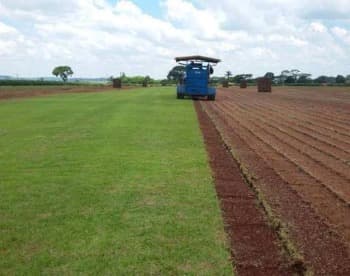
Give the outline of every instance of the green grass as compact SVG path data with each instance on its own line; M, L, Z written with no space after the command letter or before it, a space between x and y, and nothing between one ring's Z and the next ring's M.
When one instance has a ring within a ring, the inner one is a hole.
M194 274L223 275L232 273L222 222L203 143L192 104L189 100L175 100L174 88L152 88L133 91L59 95L0 102L0 274L113 274Z

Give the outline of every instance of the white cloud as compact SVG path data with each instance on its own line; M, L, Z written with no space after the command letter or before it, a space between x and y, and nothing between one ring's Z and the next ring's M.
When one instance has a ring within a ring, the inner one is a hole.
M346 30L346 29L335 26L331 30L333 34L347 44L349 44L350 46L350 31Z
M164 77L174 63L173 58L177 55L195 54L212 55L225 61L217 67L217 74L223 74L226 69L238 73L253 73L259 75L271 70L277 73L286 68L297 68L315 74L348 74L350 55L348 48L350 41L350 33L345 24L341 25L345 13L350 11L350 1L338 0L303 1L299 0L261 0L241 1L223 0L219 1L199 0L160 0L163 17L155 18L146 13L130 0L118 0L114 6L103 0L78 0L74 1L62 0L0 0L0 70L0 74L41 75L49 75L53 67L59 64L70 64L78 76L108 76L123 71L130 75L135 74L149 74L155 77ZM335 17L339 19L333 25L331 19Z
M327 32L327 28L321 23L317 22L312 22L310 25L310 30L314 32L323 33Z
M335 26L337 27L333 27L332 30L332 32L339 37L344 37L348 35L349 33L346 29L342 28Z

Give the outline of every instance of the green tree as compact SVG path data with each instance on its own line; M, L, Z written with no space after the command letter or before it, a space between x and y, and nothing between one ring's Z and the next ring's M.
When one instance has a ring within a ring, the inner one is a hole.
M168 80L166 79L162 79L160 82L161 86L167 86L168 84Z
M68 77L72 76L74 73L71 68L72 67L66 66L58 66L53 69L52 74L57 77L59 76L65 83L68 79Z
M231 75L232 77L232 72L230 71L226 71L225 76L229 82Z
M273 72L268 72L263 76L266 78L268 78L272 80L276 77L275 76Z
M347 75L346 78L346 83L349 84L350 84L350 75Z
M300 73L298 78L297 83L304 84L312 83L312 81L311 76L313 75L306 73Z
M293 70L284 70L282 71L280 76L275 77L275 81L278 83L290 83L288 84L295 83L310 83L311 81L310 76L311 78L311 74L306 73L302 73L300 70L296 69L291 69Z
M280 77L279 75L280 82L284 84L288 77L290 77L292 75L290 71L288 70L283 70L281 73Z
M180 65L176 65L178 66L173 67L169 72L167 76L167 79L173 81L179 81L183 76L185 72L185 67Z
M297 82L298 79L300 74L301 74L301 71L297 69L292 69L290 72L291 74L294 79L294 83Z
M242 80L247 80L247 81L252 78L253 75L251 74L240 74L235 76L234 75L233 80L234 82L239 84Z
M340 75L338 75L335 80L336 82L336 83L340 84L344 84L346 82L346 78L344 76Z
M144 79L142 83L143 88L144 87L147 87L152 80L150 77L150 76L147 75Z
M324 84L328 83L327 82L328 77L326 76L320 76L314 80L315 83Z
M295 83L295 78L293 76L289 76L285 79L284 83L291 84Z

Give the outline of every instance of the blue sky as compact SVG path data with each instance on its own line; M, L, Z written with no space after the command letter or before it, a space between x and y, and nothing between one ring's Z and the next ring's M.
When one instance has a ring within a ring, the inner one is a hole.
M49 76L54 66L66 64L72 67L77 77L106 77L124 72L128 75L150 75L157 78L165 77L170 68L175 65L174 57L180 55L199 54L217 57L223 60L216 69L216 75L222 75L229 69L233 74L250 73L259 76L271 71L277 74L286 69L298 69L316 76L323 75L350 74L350 0L252 0L248 1L226 0L215 1L209 0L148 0L49 0L0 0L0 75L38 76Z
M144 12L153 16L159 18L162 16L160 1L156 0L133 0L132 2L142 9ZM117 1L118 0L109 0L107 1L113 5L115 5Z

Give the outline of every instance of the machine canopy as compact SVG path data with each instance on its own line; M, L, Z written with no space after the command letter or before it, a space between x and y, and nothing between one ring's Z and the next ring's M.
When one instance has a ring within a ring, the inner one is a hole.
M215 63L215 64L220 62L221 60L219 59L208 57L197 55L193 55L195 56L190 56L176 57L175 60L177 62L185 61L206 62L211 63Z

